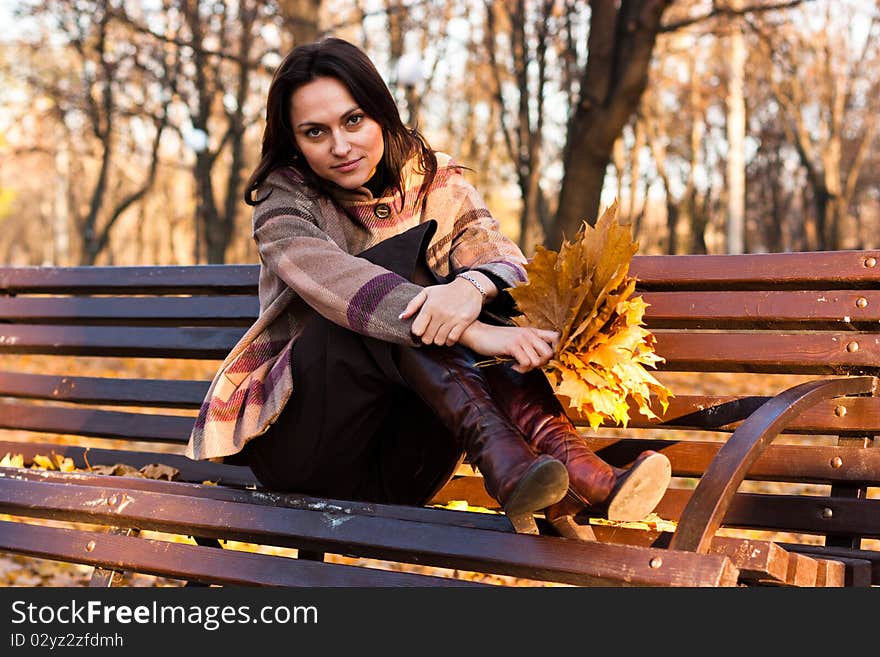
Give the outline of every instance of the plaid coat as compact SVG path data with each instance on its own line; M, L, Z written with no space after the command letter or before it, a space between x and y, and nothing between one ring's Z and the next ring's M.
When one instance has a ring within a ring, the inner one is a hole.
M398 316L422 287L355 255L384 240L432 219L438 223L426 253L429 267L441 278L470 269L478 269L511 286L525 280L525 257L516 245L504 236L479 195L448 155L438 153L438 170L423 207L414 203L424 181L412 161L404 169L405 204L401 209L399 195L375 199L366 187L352 191L340 190L332 198L314 192L294 167L272 171L256 196L265 199L253 208L253 234L261 261L259 284L260 315L224 360L214 378L196 420L185 453L192 459L217 458L235 454L250 440L264 433L281 412L294 389L290 364L291 350L307 315L315 311L335 323L359 333L390 342L418 345L411 333L413 319L401 320Z

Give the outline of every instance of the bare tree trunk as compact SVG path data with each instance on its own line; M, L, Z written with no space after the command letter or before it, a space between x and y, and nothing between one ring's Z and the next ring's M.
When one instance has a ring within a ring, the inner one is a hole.
M642 214L647 203L647 197L641 200L641 210L637 204L639 193L639 186L641 175L641 154L646 142L645 130L640 121L636 121L633 126L635 140L632 153L630 169L631 168L629 192L629 202L627 208L626 218L629 223L634 223L637 217Z
M55 265L71 265L70 236L70 209L67 186L66 182L70 173L69 164L70 152L68 148L60 148L55 157L53 219L53 261ZM63 131L58 130L60 144L63 137Z
M240 193L243 183L243 170L246 161L244 140L246 127L245 123L244 106L248 98L250 76L252 71L250 61L256 12L256 8L249 2L241 0L239 6L239 21L241 32L238 43L237 79L235 97L235 105L229 112L229 125L226 140L230 148L230 160L227 175L223 214L218 223L219 238L216 244L208 239L208 261L214 263L223 263L226 259L226 253L236 227L236 218L241 204Z
M588 42L589 58L580 82L580 99L572 114L567 133L567 141L563 161L565 173L562 184L557 215L547 240L551 246L560 245L563 235L573 236L584 220L592 224L597 218L605 171L610 160L615 140L638 107L643 92L647 84L650 65L663 14L670 4L670 0L594 0L591 4L590 34Z
M744 89L746 53L745 38L740 25L732 21L729 39L729 77L727 101L727 138L728 144L727 167L727 196L728 206L727 229L727 252L731 254L743 253L745 246L745 201L746 195L745 162L746 112ZM740 2L732 2L738 7Z
M495 100L500 109L501 126L509 156L515 165L517 181L522 199L518 243L525 254L532 254L536 245L543 242L549 220L546 200L540 184L542 172L545 110L545 89L547 81L547 61L548 23L553 11L554 0L542 0L537 11L540 17L532 35L527 28L527 3L523 0L507 3L486 3L486 20L485 43L493 77ZM507 69L496 57L496 11L504 11L510 25L509 39L511 51L511 73L518 91L515 110L507 110L503 90L502 71ZM536 67L534 77L529 70L533 63ZM511 126L508 114L514 118Z

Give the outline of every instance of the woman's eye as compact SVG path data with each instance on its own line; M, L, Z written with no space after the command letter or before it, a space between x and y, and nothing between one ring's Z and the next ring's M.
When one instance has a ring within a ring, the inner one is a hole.
M306 136L311 138L315 138L321 135L321 130L318 128L309 128L306 132Z
M357 114L350 116L348 120L349 125L357 125L361 123L363 119L363 115Z

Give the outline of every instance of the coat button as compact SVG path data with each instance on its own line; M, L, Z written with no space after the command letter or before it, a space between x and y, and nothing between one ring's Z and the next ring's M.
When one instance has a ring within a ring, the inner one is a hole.
M382 219L386 218L391 214L391 210L388 204L384 203L378 203L374 208L374 213L376 217Z

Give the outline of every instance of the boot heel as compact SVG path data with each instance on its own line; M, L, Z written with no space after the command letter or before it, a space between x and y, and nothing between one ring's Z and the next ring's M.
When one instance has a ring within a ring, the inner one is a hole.
M533 512L522 512L518 514L506 514L508 519L516 533L525 534L538 535L539 531L534 517Z
M507 516L517 533L538 534L538 529L532 514L560 501L566 494L569 483L567 470L562 462L548 455L540 455L521 477L509 497L502 506Z
M578 540L595 542L597 539L593 529L590 525L582 525L576 522L573 516L569 515L565 515L550 520L551 524L560 536Z

